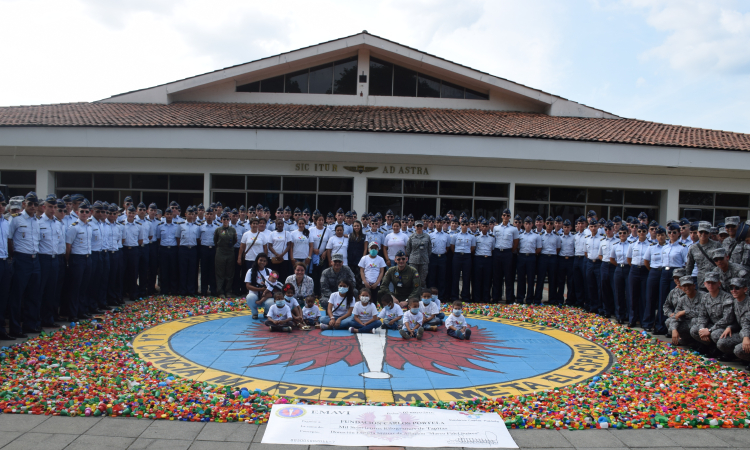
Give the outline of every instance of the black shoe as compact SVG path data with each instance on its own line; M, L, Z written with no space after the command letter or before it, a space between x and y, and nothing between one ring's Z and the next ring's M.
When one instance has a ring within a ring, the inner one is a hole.
M14 338L20 338L18 339L28 338L28 336L22 332L11 332L7 334Z
M28 333L26 334L35 333L40 333L42 330L42 328L24 328L23 331L23 333Z
M15 340L15 337L13 337L8 334L4 331L0 331L0 340Z
M627 326L629 328L633 328L637 326L637 324L635 323L628 323Z
M93 316L90 315L86 313L82 313L78 318L79 320L77 321L83 320L87 320L92 318Z
M737 359L734 354L729 355L725 354L723 354L717 358L718 361L723 362L732 362L736 360Z
M42 323L42 327L45 328L58 328L61 326L53 322L51 323Z
M97 309L104 311L108 311L112 310L112 308L108 306L99 306L99 308Z
M744 370L746 373L750 373L750 364L748 364L744 369Z

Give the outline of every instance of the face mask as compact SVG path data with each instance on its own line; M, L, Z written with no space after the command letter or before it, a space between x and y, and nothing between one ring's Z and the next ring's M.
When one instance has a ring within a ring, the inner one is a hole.
M383 308L387 311L391 309L391 306L386 306Z
M279 300L275 302L275 303L278 308L283 308L286 304L287 303L283 300Z
M429 305L431 302L431 298L423 298L422 301L424 305Z
M411 313L415 315L419 313L419 308L412 308L410 309Z
M370 250L369 254L373 257L377 256L378 252L379 251L372 249L374 250Z
M294 298L295 297L285 296L285 299L287 302L291 302Z
M347 287L339 287L338 290L339 294L341 294L342 295L347 293L349 288Z
M436 295L432 295L432 300L434 301L438 300L438 296Z
M453 311L453 315L457 317L461 315L462 310L458 310L454 309Z
M360 302L363 304L368 304L370 299L368 298L370 297L366 297L362 296L364 297L360 297Z

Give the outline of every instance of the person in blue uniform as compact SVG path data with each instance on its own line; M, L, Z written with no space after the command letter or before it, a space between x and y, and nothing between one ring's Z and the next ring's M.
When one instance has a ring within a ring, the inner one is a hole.
M631 232L626 225L622 225L617 232L617 240L612 245L609 258L610 264L614 266L615 270L613 278L614 310L615 316L620 324L625 323L629 316L629 300L627 294L630 291L626 288L629 278L630 267L627 261L627 255L630 244L627 239Z
M213 238L215 231L220 225L216 225L214 211L210 206L206 211L206 220L200 227L200 255L201 283L200 296L208 296L209 290L212 295L216 295L217 291L215 272L215 255L216 250ZM253 212L256 210L251 206Z
M160 223L157 227L156 235L159 248L160 286L162 295L177 295L179 288L178 252L181 229L180 226L173 222L173 215L171 209L164 210L164 221Z
M89 282L87 287L85 304L88 305L88 313L95 314L104 309L109 310L110 308L105 305L104 308L99 308L99 295L104 274L105 265L103 261L103 255L105 248L102 229L104 225L101 219L102 215L103 204L98 200L92 205L90 215L87 220L91 232L90 255L90 267Z
M101 277L97 294L97 301L98 309L103 310L108 310L112 309L109 304L107 297L109 277L111 269L111 256L114 245L112 241L112 228L108 221L109 204L106 202L100 202L100 209L94 211L95 217L100 224L100 230L102 242L102 250L100 255L100 259L102 266Z
M69 320L74 322L92 317L91 314L95 312L87 302L92 268L91 254L92 236L92 228L88 221L90 214L90 207L86 201L80 205L78 212L78 220L74 221L66 231L66 259L68 263L68 271L70 294L66 307Z
M148 294L148 285L149 273L148 275L150 250L149 247L152 237L150 223L146 219L146 213L147 209L145 203L141 202L136 206L136 216L135 221L141 224L140 228L142 233L141 238L143 242L139 249L138 280L138 287L137 298L145 298Z
M12 259L9 252L8 243L10 222L5 218L5 213L7 204L5 196L0 191L0 340L12 340L16 339L8 334L5 327L6 311L9 304L9 298L10 286L12 278Z
M648 332L654 332L655 315L656 309L659 305L659 293L661 274L664 266L663 255L663 249L666 243L666 230L658 225L653 234L656 242L651 242L644 258L644 263L648 269L646 293L646 300L644 310L642 326Z
M523 302L530 304L534 302L534 283L535 279L537 255L541 252L542 245L540 236L532 230L532 218L528 216L523 221L524 231L519 234L519 242L517 266L517 291L516 298L518 302Z
M587 231L585 219L581 216L575 221L576 232L575 237L575 254L573 278L574 285L575 301L574 306L583 307L586 303L586 241Z
M41 302L41 294L39 290L41 271L38 255L40 234L39 225L36 215L39 202L36 192L29 192L24 198L23 211L11 220L8 232L8 252L14 262L13 273L9 298L10 321L10 329L9 336L17 338L26 337L26 332L39 332L41 329L39 325L39 310Z
M453 253L452 280L452 292L451 299L455 301L461 299L468 303L471 299L470 287L471 281L471 259L476 247L476 237L468 232L468 220L464 219L461 223L461 231L452 236L451 245L451 249ZM462 277L461 298L459 298L459 281Z
M558 255L556 281L556 296L552 304L556 305L560 305L564 303L569 306L575 304L575 295L573 281L573 276L575 256L575 236L571 233L572 225L570 220L566 220L562 222L561 248ZM568 294L566 300L565 293L566 285Z
M493 232L495 239L495 246L493 250L493 278L492 299L493 303L499 303L502 299L503 286L505 286L505 302L508 304L515 302L514 287L513 254L517 252L519 240L519 232L516 226L511 223L511 213L510 209L503 209L501 217L502 223L494 227Z
M56 204L55 213L56 222L55 222L59 238L57 254L58 274L56 285L53 293L52 306L50 309L53 315L49 318L42 317L43 327L45 322L49 323L53 323L61 319L60 314L61 297L67 267L67 263L65 257L66 252L65 229L62 221L66 213L66 205L63 200L58 199Z
M587 308L589 312L598 313L601 309L601 300L600 296L601 286L601 261L598 257L602 238L599 234L599 224L597 220L592 219L589 223L589 234L586 238L586 295L589 303L583 307Z
M645 310L647 298L647 281L648 273L644 258L646 255L650 244L646 237L648 229L646 224L640 223L637 227L638 240L632 243L628 249L627 259L630 266L630 272L628 281L630 286L629 321L628 326L632 328L636 326L639 321L643 324Z
M542 245L540 255L539 253L537 267L538 269L534 300L536 304L542 305L545 277L548 279L548 301L554 304L558 255L561 249L562 243L561 237L554 232L554 217L548 216L545 222L545 229L540 235Z
M492 299L490 290L492 278L492 253L495 246L495 236L489 232L489 225L486 220L482 220L479 225L479 235L476 236L476 247L474 255L474 263L472 269L474 279L472 296L475 302L490 303Z
M604 225L605 235L601 240L599 249L600 271L600 275L601 279L600 283L601 289L600 293L601 303L601 307L599 314L603 317L610 318L614 308L614 294L613 283L615 268L610 262L610 257L613 244L619 240L614 237L614 222L610 221L606 221Z
M666 321L667 317L664 316L663 306L670 291L675 288L673 273L676 268L684 268L686 263L689 244L685 244L681 238L681 229L679 223L673 223L668 226L667 234L668 240L662 248L662 267L659 285L659 302L654 329L654 334L666 335L667 331ZM686 220L688 228L689 234L689 222Z
M156 203L152 203L148 205L146 221L149 223L149 236L151 236L148 248L149 249L148 264L148 272L147 295L154 295L156 292L156 287L159 263L158 258L158 254L159 246L156 242L156 230L157 226L160 222L157 218L158 207Z
M197 288L197 267L196 262L198 258L198 247L200 236L200 228L195 222L195 212L192 207L188 207L186 211L186 222L180 225L180 238L178 255L180 279L179 288L179 295L185 296L186 295L192 296L196 294Z
M450 248L451 236L442 231L443 221L439 214L435 219L435 231L429 234L431 242L431 252L429 259L427 287L438 287L439 298L448 299L450 295L446 288L447 268L448 255Z
M109 217L108 221L111 229L112 245L113 251L110 255L110 271L108 283L108 306L120 306L125 304L122 295L123 273L125 269L123 243L123 231L124 225L118 222L119 212L119 207L115 204L111 204L108 213Z
M446 272L447 274L445 282L446 284L446 292L448 295L447 299L452 296L453 290L453 267L454 253L451 249L447 252L446 267ZM459 222L459 218L454 216L451 220L450 227L447 233L452 243L455 234L460 233Z
M41 302L39 315L41 326L50 327L55 327L54 318L57 313L55 300L56 296L57 282L59 274L59 242L63 239L55 213L57 202L56 195L50 194L40 206L43 212L39 217L38 221L40 234L39 241L40 287L39 287Z
M136 211L135 207L131 206L126 210L126 219L123 225L122 231L123 245L123 263L124 267L123 285L123 289L128 296L133 302L139 299L138 294L137 279L139 272L140 249L143 242L143 237L142 224L136 221Z

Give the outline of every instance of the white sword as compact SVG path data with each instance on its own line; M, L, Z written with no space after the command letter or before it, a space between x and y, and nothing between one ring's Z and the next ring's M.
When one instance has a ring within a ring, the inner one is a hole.
M385 345L387 337L387 330L375 329L373 334L367 333L358 333L356 334L360 350L365 360L369 372L359 374L365 378L384 379L391 378L391 375L382 371L385 353Z

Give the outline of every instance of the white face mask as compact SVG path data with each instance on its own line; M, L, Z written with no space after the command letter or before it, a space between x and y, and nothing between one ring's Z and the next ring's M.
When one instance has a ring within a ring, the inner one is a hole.
M368 304L370 299L369 297L363 296L364 297L360 297L360 301L364 306L364 304Z
M422 301L424 305L429 305L431 302L431 298L426 298L428 299L423 298Z
M462 311L463 310L455 309L453 311L453 315L457 317L461 315Z

